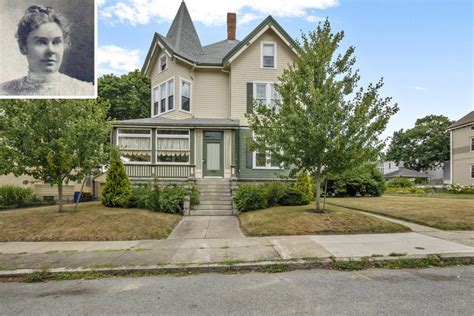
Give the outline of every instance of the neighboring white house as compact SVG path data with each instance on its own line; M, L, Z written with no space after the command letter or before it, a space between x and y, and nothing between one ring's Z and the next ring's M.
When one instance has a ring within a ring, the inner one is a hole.
M474 111L472 111L451 125L448 129L450 131L451 147L450 153L451 161L451 178L453 183L464 185L474 185Z

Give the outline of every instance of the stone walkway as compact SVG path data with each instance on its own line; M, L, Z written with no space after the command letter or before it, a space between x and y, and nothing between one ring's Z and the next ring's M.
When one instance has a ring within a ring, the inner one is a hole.
M239 220L234 216L185 216L169 236L168 239L204 239L227 238L241 238L245 237L240 228Z

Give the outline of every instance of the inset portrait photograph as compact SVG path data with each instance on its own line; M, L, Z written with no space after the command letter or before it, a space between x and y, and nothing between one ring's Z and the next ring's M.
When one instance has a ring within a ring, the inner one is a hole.
M97 98L97 88L95 72L96 10L94 0L0 0L0 98L26 98L30 99L41 98Z

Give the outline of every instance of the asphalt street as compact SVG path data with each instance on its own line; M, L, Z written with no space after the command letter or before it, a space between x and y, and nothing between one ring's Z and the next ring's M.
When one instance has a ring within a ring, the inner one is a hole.
M414 270L392 270L374 269L362 271L346 272L326 270L314 270L279 273L213 274L203 274L180 277L166 276L131 278L112 278L84 281L52 281L44 283L0 283L0 315L116 315L120 314L189 315L249 315L311 314L326 315L348 314L381 315L472 315L474 308L474 266L437 268Z

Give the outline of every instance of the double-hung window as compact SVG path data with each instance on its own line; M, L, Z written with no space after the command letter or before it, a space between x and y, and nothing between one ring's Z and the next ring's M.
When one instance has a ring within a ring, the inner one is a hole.
M151 163L151 129L125 129L119 128L117 131L117 146L118 146L123 160L128 163Z
M271 153L267 152L254 152L253 155L253 168L256 169L282 169L282 168L281 164L276 161L272 157Z
M170 111L174 109L174 77L162 83L153 89L153 116L154 116Z
M254 92L255 100L264 104L271 108L275 107L278 105L278 101L281 101L281 96L278 92L275 87L275 84L271 83L254 83Z
M272 42L262 42L261 51L261 67L264 68L276 68L276 43Z
M156 130L156 137L157 163L179 163L186 164L190 162L190 130Z
M474 164L472 165L471 166L471 179L474 179Z
M191 112L191 82L181 79L181 110L188 112Z
M474 137L471 137L471 151L474 152Z
M162 54L164 55L160 56L159 61L159 72L161 72L167 69L167 58L166 54Z

